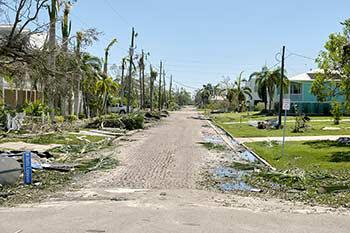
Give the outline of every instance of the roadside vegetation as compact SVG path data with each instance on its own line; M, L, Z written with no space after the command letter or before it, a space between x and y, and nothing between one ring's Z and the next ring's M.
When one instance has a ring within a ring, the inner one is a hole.
M25 148L33 153L32 161L35 165L33 176L33 185L24 187L20 178L15 186L0 186L0 205L8 205L40 199L40 195L53 192L68 184L73 177L96 170L110 169L118 165L117 156L104 152L113 149L115 139L126 136L129 131L144 129L156 123L162 118L169 116L169 111L177 111L183 106L192 103L191 94L184 88L177 85L171 74L166 74L164 65L160 70L150 63L149 52L137 49L137 42L141 37L132 29L130 52L125 53L121 60L112 60L111 53L119 42L117 38L104 38L103 33L94 28L86 28L72 34L72 30L76 26L70 15L75 9L77 1L39 0L21 0L9 1L0 1L0 11L4 17L0 18L1 29L0 38L0 77L3 81L0 90L0 145L11 141L11 148L3 147L0 157L13 158L22 165L22 151L17 148ZM102 58L89 52L89 48L102 38L107 40ZM44 152L33 152L36 144L48 149Z
M235 178L235 169L246 174L244 177L246 182L252 186L261 189L261 196L273 196L293 201L299 201L314 205L323 205L335 207L350 207L350 149L349 145L350 125L349 97L350 51L349 42L350 18L342 23L343 29L340 33L332 33L316 60L319 70L312 79L311 93L317 100L319 104L327 104L327 115L308 115L307 109L296 104L292 105L288 115L285 131L287 137L300 136L325 136L325 140L315 141L286 141L284 157L281 157L282 151L282 142L272 141L268 137L283 137L283 125L279 118L281 112L278 93L282 90L284 94L291 88L286 72L279 67L272 69L265 66L259 71L250 75L248 79L244 79L241 73L234 82L227 78L216 85L206 84L196 94L196 104L201 111L218 126L234 137L239 138L259 137L266 141L246 143L246 146L273 166L277 170L271 170L253 163L243 164L234 162L220 171L226 179L228 177ZM327 140L327 136L338 136L339 140L333 141ZM234 188L243 188L247 185L229 184ZM260 98L252 104L254 94ZM214 145L206 145L210 150ZM296 55L291 52L290 56Z

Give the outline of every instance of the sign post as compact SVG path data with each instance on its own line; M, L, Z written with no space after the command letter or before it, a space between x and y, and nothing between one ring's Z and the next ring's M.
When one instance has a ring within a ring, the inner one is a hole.
M33 184L32 183L32 173L31 156L31 152L27 151L28 152L24 152L23 157L23 162L24 180L24 184L27 185Z
M284 157L285 143L286 126L287 116L287 111L290 110L291 100L289 99L283 99L283 104L282 108L285 112L284 117L283 136L282 143L282 158Z

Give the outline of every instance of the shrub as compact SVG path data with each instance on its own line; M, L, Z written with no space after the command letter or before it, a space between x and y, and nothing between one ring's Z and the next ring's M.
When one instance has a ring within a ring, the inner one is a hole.
M265 106L264 103L260 102L258 103L254 106L254 111L263 112L265 110Z
M341 119L341 105L336 101L335 100L332 104L332 106L331 113L334 119L334 123L335 125L339 125L339 123Z
M27 114L25 115L34 116L40 116L49 112L49 108L43 103L39 100L36 101L31 103L27 103L24 105L22 110Z
M58 123L63 123L65 119L64 118L63 116L55 116L55 122Z
M160 119L161 119L161 115L160 112L154 111L150 112L146 112L145 114L145 117L149 118Z
M78 117L74 115L67 115L69 116L65 116L64 119L64 120L69 122L73 122L78 120Z
M79 114L78 118L81 119L85 119L86 117L87 116L83 113L79 113Z
M169 111L176 111L180 109L180 107L177 103L173 102L170 102L169 105L169 109L168 107Z
M139 114L135 113L137 114L132 114L124 115L121 120L122 120L123 124L124 124L126 129L128 130L143 129L144 127L144 116L143 114Z
M127 129L128 130L143 129L144 127L144 115L139 113L130 113L132 114L123 115L113 114L97 118L86 126L88 128L98 128L102 127L115 128Z

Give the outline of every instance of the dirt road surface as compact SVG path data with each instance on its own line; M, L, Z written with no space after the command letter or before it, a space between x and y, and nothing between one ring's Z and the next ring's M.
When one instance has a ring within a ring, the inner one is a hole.
M24 205L14 208L0 208L0 233L7 233L21 232L26 233L42 233L131 232L159 233L190 232L211 232L215 233L226 232L308 232L326 233L331 232L343 233L350 231L350 216L348 211L335 211L327 208L315 207L308 207L298 204L273 199L265 200L254 197L247 197L224 193L202 190L198 183L202 178L201 174L209 162L218 159L197 142L203 141L202 133L204 121L192 119L197 113L192 109L188 108L173 114L158 126L135 134L126 140L121 140L120 145L109 151L121 161L121 165L112 171L92 173L76 181L74 187L50 199L43 203Z

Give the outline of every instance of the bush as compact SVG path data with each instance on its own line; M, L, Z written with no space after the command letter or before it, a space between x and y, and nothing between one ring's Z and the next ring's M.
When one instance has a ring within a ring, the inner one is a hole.
M24 105L22 110L27 114L25 115L34 116L40 116L49 112L49 108L39 100L36 101L31 103L27 103Z
M258 103L254 106L254 111L263 112L265 110L265 106L264 103L260 102Z
M85 119L86 117L87 116L83 113L79 113L79 114L78 118L81 119Z
M74 115L67 115L69 116L65 116L64 119L64 120L69 122L73 122L78 120L78 117Z
M55 122L58 123L63 123L65 119L64 118L63 116L55 116Z
M339 125L341 118L341 106L338 102L334 101L332 104L332 106L331 113L334 119L334 123L335 125Z
M176 103L174 102L170 102L169 105L169 109L168 107L169 111L175 111L180 110L180 106Z
M150 118L159 119L157 120L161 119L161 113L157 111L154 111L150 112L146 112L145 115L146 118Z
M126 129L128 130L143 129L144 127L144 115L142 114L127 114L129 115L124 115L121 120L125 126Z
M143 129L144 127L144 115L142 114L136 113L133 113L125 115L120 115L114 114L101 117L100 117L96 119L92 122L87 125L87 128L98 128L102 127L115 128L127 129L128 130Z

